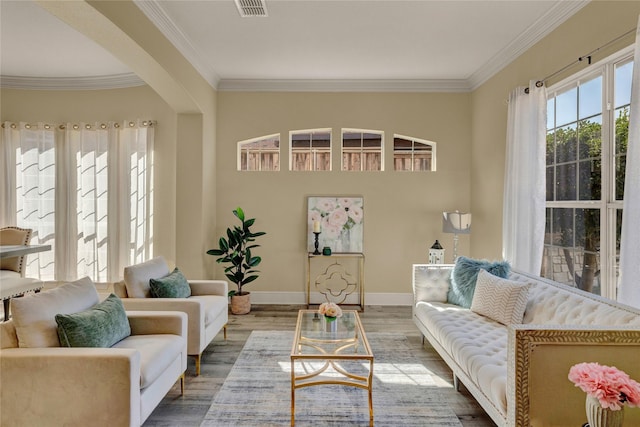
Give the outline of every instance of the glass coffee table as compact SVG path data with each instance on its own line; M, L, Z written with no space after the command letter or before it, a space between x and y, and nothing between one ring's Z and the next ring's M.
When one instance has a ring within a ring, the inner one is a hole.
M295 426L295 394L297 389L312 386L330 384L336 384L356 387L368 390L368 397L370 424L373 427L372 381L374 357L368 342L357 311L353 310L343 310L343 315L330 323L315 310L299 310L291 355L291 425Z

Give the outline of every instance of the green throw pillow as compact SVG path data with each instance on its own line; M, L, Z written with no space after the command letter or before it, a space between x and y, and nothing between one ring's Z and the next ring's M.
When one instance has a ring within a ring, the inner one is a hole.
M482 269L500 278L506 278L510 271L510 264L506 261L491 262L486 260L479 260L461 256L457 257L455 265L451 275L451 284L447 296L448 302L466 308L470 308L472 303L474 293L479 270Z
M159 298L188 298L191 294L191 289L189 284L183 274L176 267L173 272L166 276L159 279L150 279L150 292L152 297Z
M58 328L58 336L62 347L95 347L108 348L125 338L131 335L130 325L122 301L114 293L88 310L71 314L57 314L55 318Z

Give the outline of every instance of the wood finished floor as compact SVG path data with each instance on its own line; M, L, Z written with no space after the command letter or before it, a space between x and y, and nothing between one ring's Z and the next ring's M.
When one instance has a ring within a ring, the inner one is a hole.
M221 332L204 352L202 360L200 377L194 377L194 361L189 357L185 394L181 397L178 382L145 422L143 427L163 427L174 426L187 427L200 425L215 395L224 382L251 332L255 330L294 330L297 313L302 306L253 305L250 315L229 315L228 338L225 342ZM360 315L366 332L395 332L404 334L408 339L416 355L425 367L451 384L452 372L427 342L423 348L420 333L412 321L410 307L385 306L368 306ZM446 402L459 418L464 427L496 426L468 392L461 385L461 391L456 391L451 387L441 389Z

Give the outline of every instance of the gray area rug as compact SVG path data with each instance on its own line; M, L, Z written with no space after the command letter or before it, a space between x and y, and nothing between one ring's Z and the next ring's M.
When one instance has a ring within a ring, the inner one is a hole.
M290 353L293 340L293 332L283 331L253 331L200 426L290 426L291 385L290 368ZM389 333L371 333L367 336L375 358L373 392L374 422L376 426L461 426L459 420L439 395L439 388L435 385L434 376L414 357L405 335ZM296 394L296 426L369 426L367 390L339 385L321 385L297 389Z

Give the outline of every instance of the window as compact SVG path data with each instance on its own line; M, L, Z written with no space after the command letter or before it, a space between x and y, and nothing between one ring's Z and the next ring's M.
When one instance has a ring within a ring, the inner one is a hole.
M594 65L583 72L550 88L547 108L546 193L547 205L544 255L542 275L609 298L615 298L618 266L624 180L633 61L631 51L626 51Z
M383 132L377 131L346 129L342 129L342 171L383 171Z
M280 171L280 135L276 134L238 142L238 171Z
M399 171L435 171L435 143L415 138L398 135L394 135L394 170Z
M331 129L319 129L317 130L308 130L294 131L290 132L290 170L295 171L331 171Z
M57 126L46 124L5 123L0 142L0 159L7 168L3 168L2 191L6 200L0 208L2 222L33 230L31 244L50 244L53 250L28 257L26 275L44 280L70 281L87 275L96 282L112 282L120 280L125 266L151 259L153 247L153 123L148 121L132 121L124 123L68 124Z

